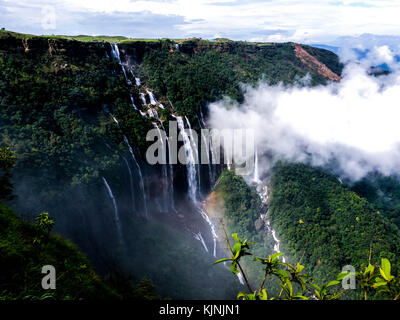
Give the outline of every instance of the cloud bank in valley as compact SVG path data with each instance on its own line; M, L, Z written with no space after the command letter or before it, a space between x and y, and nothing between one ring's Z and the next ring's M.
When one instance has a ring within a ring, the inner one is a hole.
M308 162L314 165L332 165L341 174L356 181L371 171L377 170L386 175L400 172L400 74L398 66L392 64L393 73L387 76L371 76L367 71L372 62L393 62L393 54L386 46L374 49L368 60L358 63L348 63L343 72L342 80L338 83L331 83L325 86L307 87L298 84L291 86L271 86L262 81L255 87L245 86L245 101L240 105L228 98L210 105L209 126L216 129L231 128L254 128L258 152L274 154L276 158L283 158L299 162ZM265 162L263 168L267 169Z

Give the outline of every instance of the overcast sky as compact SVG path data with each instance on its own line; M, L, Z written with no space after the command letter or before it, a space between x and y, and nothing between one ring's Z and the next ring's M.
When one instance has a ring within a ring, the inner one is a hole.
M126 0L51 0L0 0L0 26L10 30L26 33L41 34L61 34L76 35L80 34L99 35L119 35L138 38L185 38L194 36L208 39L218 37L225 37L235 40L268 41L293 41L307 43L330 43L339 37L348 36L356 36L366 33L385 35L400 36L400 1L396 0L279 0L195 0L144 0L140 1Z

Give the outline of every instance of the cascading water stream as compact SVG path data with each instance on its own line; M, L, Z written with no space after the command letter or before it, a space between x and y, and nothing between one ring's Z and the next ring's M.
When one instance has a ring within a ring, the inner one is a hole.
M147 199L144 185L142 172L140 167L136 159L133 151L126 136L124 135L123 137L124 141L128 148L131 155L132 159L136 166L140 179L139 183L142 194L143 200L143 204L145 212L145 217L148 218L147 201Z
M280 252L280 242L278 238L276 236L276 232L272 227L268 218L268 212L265 214L260 216L260 217L265 223L268 230L271 234L273 238L274 242L274 246L273 250L277 253L278 252ZM258 195L259 194L261 201L264 205L268 205L268 189L266 185L263 186L261 181L260 179L257 188L256 187ZM279 259L280 257L285 264L286 260L284 256L280 256Z
M114 210L114 219L116 224L118 237L119 244L122 249L124 246L123 236L122 232L122 228L119 215L117 204L116 200L109 185L107 181L104 177L102 177L103 181L104 184L107 190L109 196L112 201Z
M163 136L162 132L155 122L153 124L154 128L156 128L158 133L158 138L161 143L162 151L161 149L162 157L162 165L161 163L163 178L163 190L165 194L164 197L164 210L167 211L167 199L167 193L165 192L168 188L168 180L167 165L166 160L167 162L166 155L166 148L164 143L165 135L165 131Z
M195 166L197 167L196 174L197 172L197 176L198 190L201 191L201 174L200 169L198 149L197 142L194 138L192 128L190 123L187 117L185 116L186 121L189 129L190 139L191 149L194 150Z
M126 164L129 174L130 186L132 201L132 211L135 212L135 204L134 189L133 184L132 171L130 167L129 163L125 157L123 157L124 161Z
M169 137L167 136L166 131L163 125L162 121L160 121L160 124L165 134L167 140L168 146L169 169L170 183L169 191L170 195L169 197L171 202L171 208L176 212L174 197L174 170L172 162L172 151Z
M135 157L132 149L126 136L124 134L123 136L124 142L127 146L131 155L132 159L136 166L140 179L139 183L142 194L143 200L143 205L145 212L146 219L148 217L147 202L144 184L141 169ZM110 115L115 123L119 126L119 122L118 121L108 110L109 109L105 109ZM128 163L127 162L129 172L131 173L131 171ZM131 180L132 178L132 174L130 178ZM126 161L125 157L124 160ZM131 183L132 185L132 180Z
M157 101L155 97L151 91L147 90L146 91L148 95L150 100L150 104L155 105L157 104Z
M143 106L147 105L146 99L144 93L140 93L139 95Z
M216 252L218 237L215 228L214 224L211 221L207 213L201 208L199 208L200 213L204 219L208 224L210 228L213 239L213 256L216 257Z
M197 233L198 234L194 233L194 238L200 241L204 247L207 253L209 251L202 236L201 232Z
M196 171L195 160L191 143L190 139L185 129L183 121L181 117L177 117L172 115L177 120L177 124L180 131L180 134L183 140L183 143L186 156L187 179L189 191L189 195L193 202L197 202L197 192Z
M117 59L120 66L121 66L125 79L126 83L129 85L131 85L131 81L128 79L124 65L123 65L121 60L120 55L119 49L117 44L113 43L111 45L111 51L112 57Z
M124 66L121 60L120 55L119 49L117 44L113 43L112 45L111 43L111 51L112 57L116 58L118 61L118 62L122 69L125 79L126 82L128 86L132 85L132 82L128 79L126 71ZM134 109L137 110L138 110L134 102L134 99L131 93L130 92L130 97L131 103ZM133 75L132 69L131 72Z
M255 151L254 168L254 173L253 180L255 183L259 183L261 182L259 178L258 160L258 152L257 147Z
M213 176L212 171L210 158L209 153L209 149L210 145L209 143L207 147L207 141L203 131L201 130L203 126L202 125L199 119L199 126L201 131L201 135L203 142L204 147L206 148L208 147L207 153L208 159L208 164L209 182L210 186L214 185L213 184ZM209 142L211 142L210 140ZM201 149L202 151L202 148Z

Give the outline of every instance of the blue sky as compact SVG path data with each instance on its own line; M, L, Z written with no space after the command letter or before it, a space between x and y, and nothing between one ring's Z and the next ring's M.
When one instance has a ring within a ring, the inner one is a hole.
M268 41L293 41L307 43L333 43L337 38L347 36L358 36L365 33L384 35L400 36L400 1L392 0L338 0L269 0L265 1L257 0L144 0L140 1L124 0L114 0L110 1L98 0L0 0L0 26L13 31L38 34L59 34L120 35L138 38L185 38L194 36L205 38L225 37L235 40Z

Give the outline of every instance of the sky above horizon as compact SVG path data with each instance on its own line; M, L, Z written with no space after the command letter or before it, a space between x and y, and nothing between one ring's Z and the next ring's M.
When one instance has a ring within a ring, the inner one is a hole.
M199 37L207 39L222 37L236 40L284 42L289 41L308 43L334 43L345 36L357 37L362 34L388 35L400 37L400 1L390 0L340 0L279 0L199 0L195 1L183 0L115 0L111 1L97 0L0 0L0 26L13 31L36 34L97 35L119 35L135 38L176 38Z

